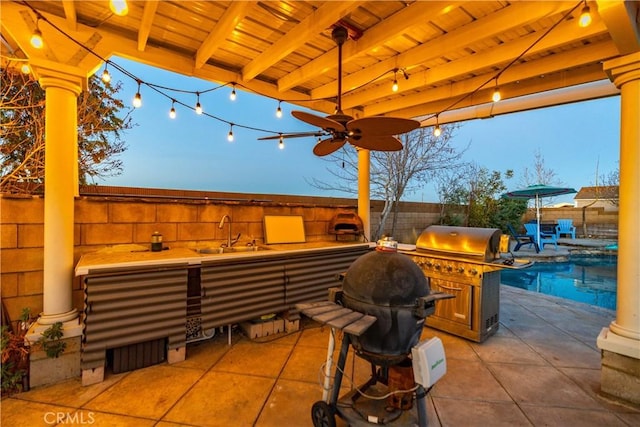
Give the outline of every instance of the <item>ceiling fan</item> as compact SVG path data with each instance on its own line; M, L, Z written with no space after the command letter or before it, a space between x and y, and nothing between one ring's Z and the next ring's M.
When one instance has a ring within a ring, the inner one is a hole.
M320 128L321 130L314 132L291 133L259 138L261 140L313 136L321 138L314 148L313 152L318 156L325 156L338 150L347 142L357 147L369 150L380 151L397 151L402 149L403 145L395 135L406 133L419 127L420 123L415 120L382 116L368 117L356 119L343 113L341 106L342 76L342 46L348 37L348 30L341 26L336 26L332 31L332 38L338 46L338 83L337 110L335 114L324 117L319 116L302 111L291 111L292 115L300 120Z

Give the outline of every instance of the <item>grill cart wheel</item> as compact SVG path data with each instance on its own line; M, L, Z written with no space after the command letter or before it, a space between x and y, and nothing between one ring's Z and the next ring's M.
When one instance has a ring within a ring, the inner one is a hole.
M336 427L335 411L329 404L324 401L318 401L313 404L311 412L312 420L314 427Z

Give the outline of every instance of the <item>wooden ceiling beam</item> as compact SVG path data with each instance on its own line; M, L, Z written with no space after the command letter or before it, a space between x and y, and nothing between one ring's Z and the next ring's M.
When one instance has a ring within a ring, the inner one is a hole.
M510 98L514 98L536 94L543 96L544 92L598 81L607 80L606 74L598 64L592 64L587 67L564 72L542 79L532 79L524 81L517 85L513 85L509 88ZM490 100L493 88L489 88L478 92L474 96L456 104L455 108L447 109L447 107L457 100L456 98L440 99L400 110L395 110L390 112L393 116L411 118L418 118L425 119L443 111L454 111L461 109L487 104L491 105ZM479 102L480 98L484 102Z
M242 68L242 74L243 80L247 81L251 80L270 67L284 58L296 49L306 43L311 39L316 37L359 6L363 3L358 1L324 2L318 9L297 25L278 41L265 50Z
M233 1L229 6L206 38L198 49L195 56L195 68L201 68L215 52L232 31L236 28L238 24L248 13L253 6L254 2L242 1Z
M638 21L640 14L640 2L634 1L627 1L597 0L598 12L607 26L612 38L618 47L621 54L627 54L640 51L640 25Z
M382 21L377 25L367 30L358 41L350 40L343 45L343 63L346 63L367 52L402 34L406 29L415 25L424 25L427 20L439 15L448 13L454 8L462 4L452 5L448 2L414 2L390 17ZM278 80L278 88L283 91L289 89L337 67L337 47L328 51L317 58L302 66Z
M75 4L74 0L62 0L62 3L67 24L68 28L72 31L77 31L77 18Z
M529 35L473 55L465 57L419 73L413 74L409 80L403 80L399 92L412 90L425 86L435 85L441 82L457 79L464 75L483 74L485 69L504 67L528 48L530 48L524 58L561 46L568 44L575 40L577 34L587 37L606 32L606 28L602 21L594 22L587 28L579 28L574 21L565 21L532 47L533 43L540 38L540 33L533 33ZM346 108L369 104L376 99L388 97L390 90L389 86L377 85L369 90L365 90L343 96L343 104ZM564 68L562 64L558 64L558 68Z
M561 54L549 56L538 60L513 66L500 76L500 89L504 97L510 97L504 86L535 79L544 79L544 76L557 74L561 69L585 67L599 58L616 56L616 47L610 40L597 44L589 45ZM436 88L429 88L419 92L365 108L365 115L370 116L387 114L391 111L406 110L426 102L430 103L445 99L449 100L460 99L477 91L483 84L492 79L494 73L486 73L476 77ZM486 90L494 90L494 84L483 85Z
M138 33L137 47L138 51L144 51L152 28L154 19L157 9L159 2L155 1L146 1L144 5L143 15L141 21L140 27Z
M450 32L393 57L378 63L361 71L345 76L343 80L343 89L358 87L374 78L383 74L395 68L404 68L408 70L420 64L446 55L450 52L462 49L469 44L469 40L482 40L527 24L543 17L565 12L570 5L554 2L516 2L507 7L484 18L471 22L455 31ZM335 95L337 91L337 82L333 82L317 88L311 92L314 98L322 98Z

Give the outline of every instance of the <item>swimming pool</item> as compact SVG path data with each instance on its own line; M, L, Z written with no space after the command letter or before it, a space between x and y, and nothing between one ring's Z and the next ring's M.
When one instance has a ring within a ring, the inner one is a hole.
M616 309L617 274L617 255L572 255L567 262L537 262L529 268L518 270L504 269L501 273L501 280L502 284L584 303L614 310Z

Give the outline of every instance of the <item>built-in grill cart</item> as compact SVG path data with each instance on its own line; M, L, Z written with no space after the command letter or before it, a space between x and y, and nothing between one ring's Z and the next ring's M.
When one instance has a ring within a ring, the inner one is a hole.
M497 331L499 326L500 286L500 271L504 268L524 268L533 264L526 260L500 257L500 242L502 233L499 229L466 227L440 226L433 225L425 229L417 239L415 250L401 252L410 256L429 280L432 291L453 294L455 298L442 301L437 304L434 313L426 319L426 325L477 342L482 342Z

